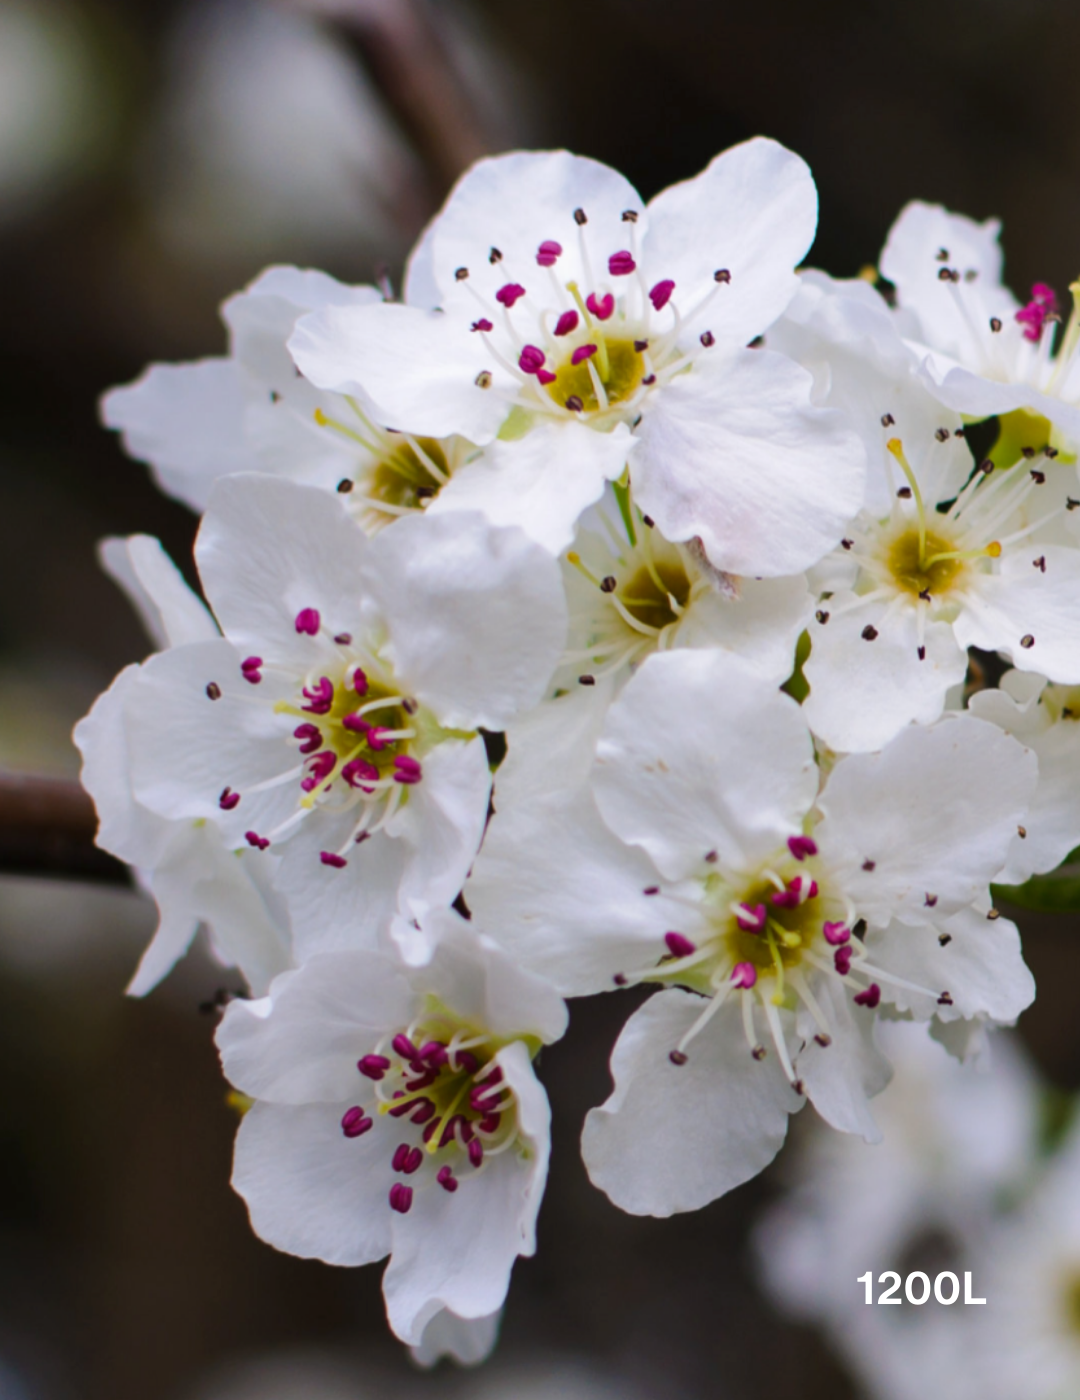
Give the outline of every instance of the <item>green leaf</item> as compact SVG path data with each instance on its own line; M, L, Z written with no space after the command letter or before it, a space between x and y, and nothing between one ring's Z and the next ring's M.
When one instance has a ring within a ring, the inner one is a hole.
M1080 866L1074 861L1078 853L1074 851L1057 870L1048 874L1035 876L1020 886L992 885L991 890L994 900L1022 908L1043 912L1080 912Z

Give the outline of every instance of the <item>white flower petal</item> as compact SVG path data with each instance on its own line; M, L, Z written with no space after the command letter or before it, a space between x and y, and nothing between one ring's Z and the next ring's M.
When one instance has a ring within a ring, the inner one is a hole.
M999 574L979 576L968 590L964 608L954 624L959 644L1001 651L1020 669L1036 671L1054 681L1072 684L1080 682L1080 615L1075 602L1080 593L1080 552L1061 545L1029 545L1026 549L1018 546L1002 559ZM1042 556L1045 570L1033 565Z
M490 1354L496 1343L503 1314L501 1309L488 1316L472 1319L460 1318L444 1308L432 1317L425 1327L420 1342L411 1348L412 1359L422 1368L429 1369L448 1356L462 1365L472 1366L484 1361Z
M302 663L319 655L317 640L297 635L294 621L301 608L316 607L331 632L356 631L360 625L360 599L364 586L363 563L368 542L333 496L317 488L264 475L234 475L215 484L196 544L196 557L204 589L226 634L246 656L248 649L269 659L296 657Z
M891 1078L891 1066L875 1045L874 1037L875 1017L868 1011L853 1005L845 989L832 978L823 978L815 988L815 996L824 1010L830 1029L831 1043L823 1047L814 1037L818 1028L806 1012L800 1016L799 1030L806 1037L806 1046L795 1059L795 1067L817 1112L832 1127L842 1132L857 1134L870 1143L881 1142L882 1135L867 1101L883 1090Z
M457 433L479 444L493 439L508 411L502 392L517 383L494 363L481 335L471 333L466 319L395 304L381 304L361 307L333 307L301 318L288 343L299 370L319 388L359 397L382 427L433 437L446 437ZM494 377L491 386L483 389L475 381L484 370Z
M678 376L654 395L638 429L632 475L636 500L670 540L682 541L699 536L713 565L728 572L760 578L801 573L839 542L845 526L862 505L865 476L865 449L839 412L813 406L811 374L793 362L765 350L744 350L710 362L707 351L691 373Z
M515 152L478 161L459 179L434 223L432 233L432 265L444 302L484 310L465 291L474 288L489 303L501 286L514 281L531 290L542 281L545 294L548 290L548 272L535 262L540 243L553 240L563 248L556 265L560 281L577 280L584 296L597 289L596 277L607 283L607 257L629 246L628 229L621 216L626 209L638 213L638 236L644 235L646 219L639 194L621 174L597 161L560 150L543 152ZM581 241L586 243L593 276L580 255ZM583 208L588 223L578 227L573 211ZM458 281L455 275L459 268L468 268L467 284ZM492 248L503 255L492 262Z
M237 1135L232 1184L246 1202L255 1233L281 1251L338 1265L355 1266L372 1262L386 1255L391 1245L391 1225L387 1194L394 1179L385 1135L377 1130L352 1140L344 1138L339 1122L346 1104L287 1105L257 1102L244 1116Z
M823 857L841 876L844 888L860 914L874 926L883 927L895 919L907 924L931 925L982 896L1002 864L1009 844L1023 818L1038 775L1034 756L994 726L967 716L947 719L931 728L913 727L901 732L880 754L855 754L837 763L818 802L826 816L814 832Z
M269 996L254 1002L235 1000L229 1004L215 1035L225 1074L236 1087L255 1098L280 1104L337 1103L344 1101L371 1102L373 1085L359 1074L355 1063L386 1034L409 1024L419 1002L405 977L393 961L373 951L317 954L296 971L285 972L272 983Z
M377 600L391 632L387 652L400 679L449 726L501 728L516 711L538 703L559 659L566 637L566 610L559 569L551 556L518 528L495 529L479 514L473 512L403 519L371 541L364 572L367 591Z
M189 586L158 540L146 535L134 535L126 538L113 537L103 540L99 546L99 557L104 569L123 589L138 612L153 642L159 647L213 639L219 636L218 628L206 607Z
M655 994L629 1018L612 1053L611 1066L615 1089L605 1104L587 1115L581 1148L591 1180L622 1209L632 1214L663 1216L700 1208L760 1172L775 1156L786 1136L789 1115L803 1103L789 1085L774 1053L756 1062L746 1042L737 1005L726 1006L690 1044L688 1063L675 1067L667 1055L702 1012L704 1000L676 988Z
M700 317L688 316L686 330L693 334L710 328L720 344L734 348L744 346L782 313L799 286L794 271L813 241L817 223L817 192L806 162L774 141L757 137L721 153L696 177L669 187L649 203L649 233L645 245L649 280L672 278L688 306L679 305L685 315L711 285L716 269L728 269L732 279Z
M871 959L885 971L937 992L948 992L952 1000L951 1006L937 1006L935 997L924 997L882 982L882 999L925 1019L934 1014L942 1020L987 1016L999 1023L1012 1024L1035 997L1035 983L1022 958L1019 935L1015 925L1003 917L991 920L976 909L966 908L933 926L914 928L898 922L871 938L868 944Z
M100 403L105 426L122 431L125 450L133 457L150 465L161 489L199 511L204 510L212 482L228 472L254 470L260 465L245 438L244 411L248 383L246 373L234 360L218 358L177 365L151 365L135 383L108 391Z
M529 537L554 554L572 543L576 523L582 512L600 498L606 480L616 479L623 471L635 442L625 425L618 425L609 433L600 433L578 423L540 423L519 439L493 442L476 458L459 468L425 513L430 516L465 510L480 511L496 526L519 526Z
M604 820L622 840L642 847L665 875L678 880L701 868L706 853L716 849L723 866L745 870L798 831L816 793L817 777L810 736L796 703L763 680L741 660L721 651L682 650L650 656L613 704L598 746L594 786Z
M967 654L957 643L951 625L933 620L926 624L921 644L926 648L925 660L918 659L919 637L915 609L906 608L881 622L887 606L878 600L840 612L854 602L854 595L843 592L824 602L819 611L829 617L825 624L817 620L810 625L811 652L803 671L811 690L803 705L806 719L816 736L837 752L862 752L880 749L910 723L930 724L941 715L949 687L963 682L967 668ZM878 635L868 641L862 633L869 625Z

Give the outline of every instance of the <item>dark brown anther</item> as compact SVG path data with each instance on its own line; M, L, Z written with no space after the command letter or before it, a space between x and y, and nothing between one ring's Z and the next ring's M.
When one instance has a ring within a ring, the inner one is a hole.
M797 1095L805 1097L806 1095L805 1083L801 1079L797 1079L792 1082L792 1088Z
M644 352L648 347L649 343L648 340L641 339L633 342L635 352L640 353Z
M642 379L641 382L643 386L650 386L656 382L656 374L650 374Z
M938 274L939 280L947 282L953 280L953 273L946 267L942 267Z
M1035 642L1034 634L1025 634L1020 640L1020 646L1025 649L1030 649L1034 646Z
M1080 500L1068 496L1066 502L1066 507L1069 512L1080 507Z
M952 935L947 933L943 933L939 935L938 941L940 946L943 947L947 946L952 940Z
M1044 484L1046 480L1046 476L1044 472L1036 469L1031 469L1030 475L1034 482L1038 485Z
M1002 329L1003 324L999 317L991 317L989 323L992 333L999 333Z
M621 216L622 222L633 223L637 223L639 216L636 210L629 209L623 211Z
M209 682L205 688L205 692L208 698L213 701L220 699L222 693L219 685L215 682Z
M644 524L649 528L654 528L655 522L649 515L643 515L642 518Z
M723 268L714 271L714 281L719 284L730 284L731 280L731 274L729 270Z
M646 887L643 891L644 896L656 896L659 892L659 886Z
M931 594L929 589L924 589L919 592L918 597L922 600L929 603L931 600Z
M614 974L613 981L614 985L621 987L627 985L627 979L625 975L621 973Z
M275 390L271 389L270 392L270 400L273 405L281 401L282 395Z
M476 386L482 389L486 389L490 387L492 382L492 374L486 370L480 372L475 379Z
M943 263L947 263L949 259L949 254L947 249L943 247L940 247L936 255L936 260Z
M883 427L887 427L895 425L895 417L890 413L885 413L881 418L881 423Z
M602 592L607 593L611 593L615 591L617 587L617 580L615 576L611 575L607 575L602 580L599 586Z
M841 540L841 546L846 550L851 550L853 547L854 541L850 539L845 538Z
M402 700L402 709L410 716L415 715L418 711L419 707L419 703L415 698L407 697Z
M714 864L718 861L718 852L715 850L710 850L705 854L704 859L707 863Z
M339 494L349 494L354 488L355 484L352 478L342 478L337 485L336 489Z
M766 1048L760 1044L755 1046L751 1052L753 1060L760 1062L765 1059L767 1054Z
M669 1059L671 1063L677 1066L681 1066L687 1063L688 1057L684 1052L677 1050L672 1050L669 1054Z
M593 686L596 684L595 677L590 674L583 674L578 677L579 684L583 686Z
M501 251L496 247L492 246L489 253L489 263L494 265L502 261L503 255Z
M423 502L434 498L437 493L436 488L428 486L419 486L415 488L415 495L418 502Z
M950 433L948 429L940 426L935 432L935 438L940 442L944 442L948 440Z
M985 475L989 476L995 468L995 464L992 459L988 458L982 461L978 466L978 470Z
M1021 448L1021 453L1024 458L1029 460L1035 457L1036 453L1034 448L1030 446L1025 446Z
M867 858L862 864L862 870L866 872L873 872L876 868L876 861Z
M943 991L937 1000L939 1005L950 1006L954 1004L952 996L948 991Z
M824 625L828 622L830 615L827 610L817 610L815 613L815 618L819 624Z
M578 226L584 226L588 221L585 212L582 208L578 208L573 211L573 218Z
M1043 448L1044 456L1053 461L1059 454L1058 449L1048 445Z
M860 634L863 640L872 641L876 639L879 634L877 630L872 624L868 624Z
M464 267L460 267L455 270L454 276L456 281L462 281L467 280L469 273L468 268Z
M987 912L987 919L991 921L997 920L1000 916L1000 911L995 908L993 908Z
M907 486L904 486L898 489L897 494L898 498L903 499L910 499L912 496L912 492L911 488Z
M336 644L343 646L347 646L351 644L353 639L351 633L343 632L335 635L333 639Z
M970 268L964 271L964 282L971 283L977 280L979 275L978 269Z
M826 1034L819 1034L821 1033L815 1035L814 1039L817 1044L823 1048L830 1046L832 1042L831 1037Z
M938 902L938 896L928 893L926 893L924 900L925 907L931 908L935 907Z
M1044 554L1033 560L1033 567L1039 569L1041 573L1046 573L1046 560Z
M963 427L955 428L953 435L959 438L965 438L965 431Z
M701 344L707 348L711 347L715 342L715 338L712 332L707 330L701 334L700 339Z
M919 645L917 648L917 656L920 661L924 661L926 658L926 649L924 645Z
M1027 832L1025 827L1021 825L1018 825L1017 830L1018 837L1025 840L1027 836Z
M583 400L578 395L570 395L565 402L565 407L572 412L582 412L584 408Z

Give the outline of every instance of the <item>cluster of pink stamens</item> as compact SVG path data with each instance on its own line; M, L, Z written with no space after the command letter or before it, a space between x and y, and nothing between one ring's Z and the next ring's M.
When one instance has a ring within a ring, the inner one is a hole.
M433 1176L437 1184L451 1195L461 1184L453 1168L463 1159L473 1171L481 1169L487 1155L511 1145L515 1137L510 1116L514 1100L500 1065L491 1059L483 1063L473 1051L487 1037L472 1037L460 1045L458 1035L448 1040L433 1037L419 1044L412 1030L395 1034L387 1045L361 1057L356 1068L377 1086L378 1113L420 1129L419 1142L400 1141L390 1157L393 1171L406 1178L414 1176L428 1159L439 1159ZM361 1105L353 1105L342 1116L341 1127L345 1138L356 1138L373 1128L375 1120ZM413 1187L402 1180L390 1187L389 1205L401 1214L408 1213L413 1201Z
M1032 287L1030 301L1016 313L1015 320L1024 327L1023 332L1024 338L1032 342L1039 342L1046 322L1051 318L1057 319L1059 310L1058 301L1055 290L1046 283L1035 283Z
M318 797L326 795L339 780L349 792L368 802L384 801L398 790L390 806L397 806L401 791L422 781L422 763L411 754L397 750L414 732L381 725L376 718L380 710L400 710L410 715L416 712L416 703L405 696L371 697L368 673L340 649L352 647L352 635L341 633L328 637L336 650L335 663L345 663L338 685L325 673L304 681L295 713L307 716L292 732L303 760L298 775L294 769L264 787L299 776L299 786L306 800L299 815ZM296 633L314 638L323 630L319 610L305 606L295 617ZM246 657L241 663L241 676L251 685L261 684L267 663L259 656ZM244 837L254 849L265 850L284 827L265 836L251 829ZM220 794L219 807L230 812L240 804L242 794L227 785ZM334 869L348 864L343 852L321 852L321 863ZM350 837L350 842L363 840L372 833L366 816Z

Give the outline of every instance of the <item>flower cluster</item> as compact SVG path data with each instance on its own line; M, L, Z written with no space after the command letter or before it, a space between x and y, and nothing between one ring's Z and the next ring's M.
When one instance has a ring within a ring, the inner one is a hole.
M816 233L816 190L805 163L770 140L754 139L647 203L612 169L560 151L485 159L463 176L411 256L401 301L311 272L274 267L226 305L228 356L150 371L104 398L104 417L167 490L203 514L195 553L204 603L150 538L107 541L102 561L139 607L160 650L122 673L76 730L104 846L132 864L161 917L130 990L153 987L205 924L220 960L241 969L252 995L228 1005L216 1034L226 1076L251 1103L239 1129L233 1178L259 1235L280 1249L346 1266L391 1256L384 1285L391 1326L423 1356L479 1357L491 1345L515 1256L530 1253L547 1168L549 1107L533 1066L566 1025L565 999L645 983L656 990L629 1018L612 1054L613 1094L587 1117L582 1148L591 1179L627 1212L661 1215L700 1207L763 1169L807 1099L835 1130L878 1139L870 1102L891 1075L878 1023L914 1019L962 1059L1033 1000L1016 928L994 908L991 889L1052 871L1080 841L1080 547L1076 535L1080 312L1060 332L1057 296L1040 283L1023 306L1001 285L997 230L920 204L903 211L874 278L842 283L798 268Z

